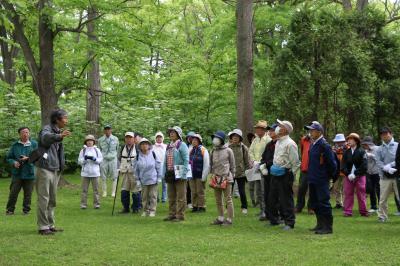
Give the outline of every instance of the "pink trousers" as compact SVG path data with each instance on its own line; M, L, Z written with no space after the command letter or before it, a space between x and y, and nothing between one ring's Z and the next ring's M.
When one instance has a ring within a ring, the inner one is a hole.
M356 191L357 198L359 207L359 211L361 215L366 216L368 215L368 213L366 205L366 176L357 177L354 181L350 181L347 176L346 176L343 181L344 183L343 188L344 186L344 215L347 216L351 216L352 214L354 202L354 192Z

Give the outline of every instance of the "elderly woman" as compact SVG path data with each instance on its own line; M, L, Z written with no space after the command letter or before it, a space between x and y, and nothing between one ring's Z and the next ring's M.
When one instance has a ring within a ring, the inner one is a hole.
M169 204L169 216L164 219L164 221L180 222L185 220L187 176L189 169L189 158L188 147L185 142L182 141L182 129L176 126L167 130L170 140L170 142L167 147L163 167L163 175L165 180L168 185L167 187Z
M144 138L139 141L139 151L137 157L136 156L135 173L136 177L138 178L142 186L142 200L143 212L142 216L154 217L156 213L157 201L158 188L158 184L161 180L161 161L157 157L155 153L152 148L150 141Z
M192 212L206 212L205 203L205 184L209 171L209 165L210 163L209 158L209 154L206 148L202 144L202 138L200 134L196 134L192 136L192 148L189 153L190 164L192 172L192 177L189 182L191 190L191 200L193 207Z
M212 225L221 225L228 226L232 225L232 222L234 213L232 195L232 188L233 178L235 175L235 159L233 151L225 143L225 134L223 131L219 131L212 135L213 148L211 152L210 168L211 170L212 180L219 180L211 183L222 183L226 185L213 187L216 201L216 204L218 212L218 216L216 220L212 222ZM228 218L224 219L224 205L228 206L227 207L227 214ZM223 203L225 199L225 204Z
M366 177L368 162L367 156L365 152L361 147L361 141L359 135L355 133L351 133L346 139L348 144L350 148L345 151L343 157L341 164L341 169L346 176L344 180L344 217L351 217L354 201L354 192L356 191L359 207L359 211L362 216L368 217L368 213L366 205Z
M100 209L100 203L99 182L98 182L100 175L100 165L103 161L103 157L101 152L95 145L94 147L96 141L94 135L88 135L85 139L84 144L84 148L80 152L78 162L82 167L81 173L82 179L81 209L87 209L87 196L89 184L92 183L93 190L94 204L95 209Z

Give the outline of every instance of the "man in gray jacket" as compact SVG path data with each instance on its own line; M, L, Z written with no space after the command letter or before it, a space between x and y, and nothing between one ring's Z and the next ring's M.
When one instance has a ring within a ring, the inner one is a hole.
M38 199L37 223L39 228L39 234L44 235L50 235L64 230L55 227L54 213L54 209L56 205L56 200L57 188L61 172L63 170L65 163L64 151L62 142L64 138L70 136L71 133L67 130L61 131L68 123L68 119L66 111L60 109L52 112L50 117L51 123L43 127L39 134L39 144L38 153L40 156L35 160L37 181L36 182L36 188Z

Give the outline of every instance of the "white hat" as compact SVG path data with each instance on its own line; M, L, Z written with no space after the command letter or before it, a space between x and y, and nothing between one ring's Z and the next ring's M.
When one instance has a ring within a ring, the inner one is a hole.
M291 133L293 131L293 127L291 122L287 121L286 120L282 121L278 119L277 118L277 123L287 129L288 133Z
M344 134L336 134L335 139L334 137L333 142L345 142L346 140Z
M138 144L139 144L139 147L142 143L146 143L145 142L149 144L150 145L152 145L150 141L148 139L144 138L142 138Z
M243 134L241 130L239 129L234 129L234 130L228 133L228 137L231 138L233 134L234 135L235 134L239 136L242 142L243 138Z
M126 132L125 135L125 137L130 136L131 137L135 137L135 136L134 132Z
M164 134L160 131L155 134L155 138L158 138L156 137L161 136L164 140Z
M200 134L195 134L191 137L193 138L197 138L200 142L201 145L203 141L203 140Z

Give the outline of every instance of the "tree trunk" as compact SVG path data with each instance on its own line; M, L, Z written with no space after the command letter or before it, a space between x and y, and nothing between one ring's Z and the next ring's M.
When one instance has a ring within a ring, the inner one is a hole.
M1 76L1 79L9 85L10 89L13 89L15 85L16 79L16 72L14 68L14 59L17 57L18 53L18 48L14 46L9 47L10 45L4 40L10 39L11 41L10 35L4 26L0 26L0 42L1 54L3 66L3 72Z
M52 111L57 108L58 97L55 90L54 75L54 34L51 23L53 18L47 14L46 8L50 7L50 1L46 0L42 0L38 2L39 12L39 45L40 65L37 80L38 86L37 88L40 100L42 125L48 124L50 122L49 118Z
M343 5L343 8L347 11L352 10L352 5L351 0L344 0L342 1Z
M88 50L88 56L90 63L88 73L88 87L86 101L86 110L87 130L89 134L97 135L100 122L100 103L101 93L100 72L99 63L96 59L96 53L92 50ZM89 41L94 43L98 41L95 31L96 29L95 25L95 21L92 21L87 24L88 36ZM91 20L98 16L97 12L94 6L88 7L88 19Z
M253 131L253 48L253 30L252 23L253 11L252 0L238 0L236 5L237 27L237 113L238 127L242 130L245 135ZM246 143L248 138L244 138Z
M368 0L357 0L357 2L356 7L358 11L363 11L368 5Z

